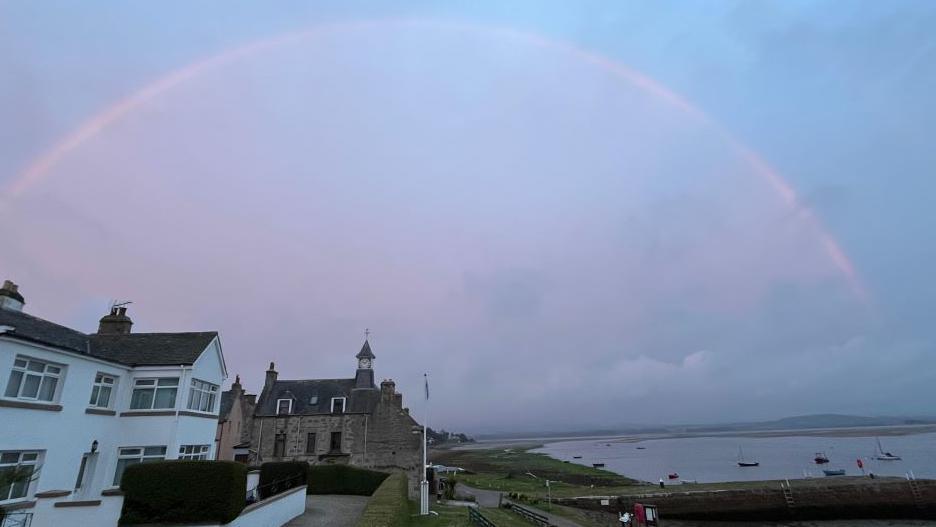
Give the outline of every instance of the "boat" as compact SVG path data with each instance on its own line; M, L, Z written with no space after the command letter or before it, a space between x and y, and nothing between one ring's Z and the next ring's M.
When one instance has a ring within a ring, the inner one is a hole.
M582 459L582 456L578 455L580 456L573 456L573 459Z
M845 471L844 469L824 469L823 472L825 476L844 476L846 472Z
M602 468L606 465L603 463L594 463L592 464L594 468Z
M901 457L888 452L883 451L880 441L877 437L876 439L877 441L878 453L876 456L876 460L888 461L892 461L901 460Z
M647 448L642 446L637 446L636 449L639 450L644 450Z
M742 448L739 445L739 452L738 459L737 463L739 467L758 467L760 462L754 461L745 461Z
M678 479L679 477L678 473L674 473L676 472L668 474L668 479L673 480Z
M818 452L815 454L814 461L817 464L824 464L829 463L829 459L825 454L824 452Z

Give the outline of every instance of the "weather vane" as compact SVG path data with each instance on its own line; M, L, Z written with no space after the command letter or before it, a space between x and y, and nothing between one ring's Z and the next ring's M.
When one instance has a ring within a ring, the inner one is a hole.
M369 328L365 328L365 340L368 340L369 338L370 331Z

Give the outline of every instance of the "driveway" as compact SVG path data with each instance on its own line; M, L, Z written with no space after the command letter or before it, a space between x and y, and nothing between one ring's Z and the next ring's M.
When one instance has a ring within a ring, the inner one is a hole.
M370 498L366 496L324 495L308 495L306 499L306 508L305 513L289 522L285 527L353 527L360 517Z

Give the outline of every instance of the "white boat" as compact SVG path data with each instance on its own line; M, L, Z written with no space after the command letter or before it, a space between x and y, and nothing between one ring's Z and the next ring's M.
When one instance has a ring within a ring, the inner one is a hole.
M877 441L878 453L876 456L876 460L888 461L892 461L901 460L901 457L893 454L889 452L883 451L879 438L876 438Z

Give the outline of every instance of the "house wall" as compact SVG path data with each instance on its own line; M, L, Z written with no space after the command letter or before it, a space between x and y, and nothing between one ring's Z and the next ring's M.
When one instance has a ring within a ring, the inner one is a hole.
M400 397L384 397L372 414L341 414L273 416L255 416L252 444L259 448L259 457L254 462L283 461L305 461L311 464L339 463L381 470L405 470L410 481L411 493L418 489L422 433L414 433L415 422L401 406ZM342 456L329 451L331 433L336 431L342 432ZM286 433L285 455L279 457L274 456L275 440L278 433ZM314 453L307 453L307 437L310 432L316 433L316 445Z
M217 449L215 459L222 460L234 460L234 451L233 447L241 442L241 435L240 433L245 425L243 416L244 416L242 401L241 397L235 397L232 404L227 420L218 423L217 442Z
M167 445L166 459L178 458L180 444L208 444L210 449L207 458L212 459L218 400L213 413L185 415L190 384L192 377L219 385L224 381L223 361L216 340L191 367L159 367L131 368L12 339L0 337L0 396L5 391L16 356L21 355L62 365L64 369L58 383L55 403L44 409L10 407L20 401L0 397L0 450L26 450L42 452L38 474L32 483L27 498L13 501L27 501L37 492L75 489L82 456L90 451L92 442L98 441L96 453L90 456L82 489L58 500L101 500L101 491L113 486L119 447ZM129 410L133 379L145 377L176 377L180 377L175 409L169 411L141 412ZM115 376L118 382L112 394L108 416L87 412L95 376L99 371ZM104 506L82 508L81 514L99 515L110 513ZM116 517L83 523L89 525L114 525ZM38 510L34 515L34 522L40 521Z

